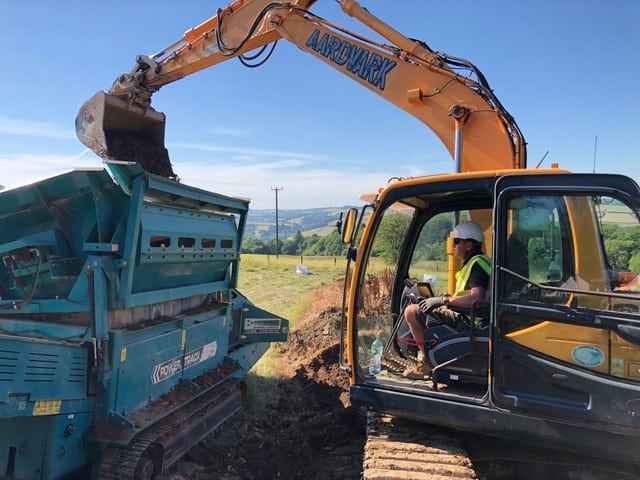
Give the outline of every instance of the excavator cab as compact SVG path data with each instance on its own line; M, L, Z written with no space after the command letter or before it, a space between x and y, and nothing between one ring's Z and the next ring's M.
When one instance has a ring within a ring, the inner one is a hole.
M555 168L545 170L474 172L397 180L381 190L371 207L359 244L350 246L351 286L345 305L344 368L351 372L350 400L353 405L414 420L463 430L589 456L604 461L637 464L635 453L640 446L640 424L637 420L637 401L640 385L640 289L634 286L640 253L631 241L640 229L640 187L630 179L615 175L571 174ZM426 296L424 283L438 296L451 291L451 273L459 269L447 254L447 239L455 224L470 219L484 227L484 252L491 258L492 272L486 307L479 305L465 326L430 324L424 329L431 375L421 379L404 377L402 371L418 361L403 314L413 287L415 295ZM371 375L368 369L370 343L379 335L385 345L381 374ZM378 257L394 260L393 268L381 268Z

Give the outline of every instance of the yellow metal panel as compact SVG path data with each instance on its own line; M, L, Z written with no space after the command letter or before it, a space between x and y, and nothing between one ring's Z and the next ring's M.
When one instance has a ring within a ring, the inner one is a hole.
M595 328L563 324L547 321L543 321L531 327L508 334L507 338L521 345L561 360L602 373L609 373L609 334L607 330Z
M569 197L567 201L567 210L570 220L569 222L573 239L575 264L575 278L579 289L591 291L606 291L608 287L608 282L605 276L606 268L602 261L603 255L600 248L600 240L597 228L597 220L594 216L594 212L588 203L592 200L587 197ZM601 299L591 295L586 295L579 298L579 305L597 308L602 308Z
M623 377L635 380L640 380L640 348L636 345L628 342L612 331L611 338L611 373L616 376Z

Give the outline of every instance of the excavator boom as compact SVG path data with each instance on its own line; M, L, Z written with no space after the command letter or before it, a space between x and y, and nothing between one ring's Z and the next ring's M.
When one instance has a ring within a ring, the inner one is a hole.
M186 32L182 39L152 56L139 55L131 73L119 75L107 94L99 92L82 106L76 120L78 138L100 156L112 160L135 161L152 173L170 177L174 175L164 143L165 116L150 107L152 94L165 85L233 58L238 58L281 39L287 40L418 119L434 132L454 158L457 172L526 167L526 144L517 124L493 94L483 75L470 62L432 51L425 42L409 39L376 17L354 0L343 0L339 2L344 13L357 19L390 43L379 43L335 25L309 11L315 1L271 2L264 0L239 0L219 10L216 15Z

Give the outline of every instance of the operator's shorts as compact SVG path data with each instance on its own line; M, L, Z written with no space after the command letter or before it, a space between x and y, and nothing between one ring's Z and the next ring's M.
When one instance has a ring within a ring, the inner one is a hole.
M461 313L451 310L445 306L441 306L425 312L418 308L416 313L418 318L421 322L427 328L440 324L444 324L458 331L459 331L467 327L468 320Z

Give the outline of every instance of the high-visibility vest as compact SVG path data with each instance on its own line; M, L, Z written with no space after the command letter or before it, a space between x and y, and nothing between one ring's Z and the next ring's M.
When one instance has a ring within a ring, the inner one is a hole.
M466 294L469 292L465 288L469 279L473 267L476 263L490 276L492 271L491 264L491 260L486 254L477 254L470 259L455 275L456 283L455 291L453 297L461 296Z

